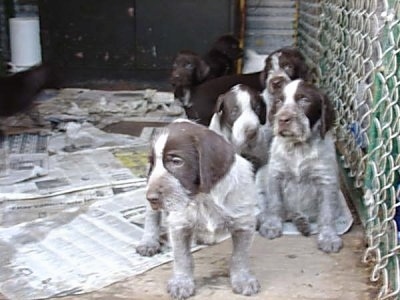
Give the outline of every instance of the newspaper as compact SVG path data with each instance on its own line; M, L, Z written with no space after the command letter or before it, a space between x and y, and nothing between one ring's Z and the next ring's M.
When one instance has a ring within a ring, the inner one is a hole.
M101 201L84 203L88 205L68 208L49 217L35 220L0 229L0 246L2 254L0 258L0 292L10 299L38 299L91 292L113 283L141 273L172 260L173 256L166 238L162 239L163 245L161 253L151 257L142 257L135 252L135 248L142 236L146 205L144 184L140 187L114 195L108 195ZM196 251L206 246L193 244L192 251ZM293 230L284 234L293 234ZM219 242L228 236L224 236Z
M169 122L178 117L183 117L185 113L181 105L175 100L172 92L163 92L152 89L129 91L112 91L81 89L68 88L63 90L52 98L42 103L39 107L39 111L45 120L52 122L55 125L60 123L88 121L100 128L116 122L122 120L141 118L145 117L148 120L157 120Z
M135 252L135 247L138 243L143 233L143 222L145 207L145 188L140 188L133 191L123 193L102 201L96 202L86 208L67 209L55 216L0 229L0 246L2 253L0 260L0 293L11 299L42 299L52 297L90 292L133 275L142 273L154 267L172 260L172 254L169 247L165 243L161 253L151 257L143 257ZM193 252L205 246L193 246Z
M86 152L68 153L55 155L48 157L48 163L51 167L46 176L33 179L11 185L2 186L0 194L0 224L8 225L22 221L27 221L39 217L47 216L52 212L56 213L65 207L87 203L112 195L115 191L135 187L139 184L144 183L147 172L147 157L148 149L146 145L140 145L135 147L115 149L97 149Z
M33 178L46 175L48 172L48 151L47 153L48 136L39 134L26 134L14 135L3 137L0 146L0 158L2 162L0 165L0 185L7 185Z

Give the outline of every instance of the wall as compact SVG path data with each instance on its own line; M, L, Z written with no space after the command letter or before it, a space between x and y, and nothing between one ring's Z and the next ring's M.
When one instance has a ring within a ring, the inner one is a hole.
M296 42L296 22L297 0L246 0L246 16L245 47L255 50L261 54L267 54L275 50L285 46L294 45Z

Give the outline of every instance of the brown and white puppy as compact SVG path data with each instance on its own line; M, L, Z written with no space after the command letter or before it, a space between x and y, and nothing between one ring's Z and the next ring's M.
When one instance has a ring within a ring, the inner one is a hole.
M340 190L334 140L331 130L335 119L335 114L332 105L325 95L311 84L299 79L291 82L284 87L281 95L274 95L268 117L270 122L273 126L274 137L271 145L270 160L260 177L264 180L264 192L265 200L260 219L260 234L268 238L274 238L282 235L283 221L292 221L301 233L306 236L310 234L310 222L317 222L319 231L317 240L318 248L325 252L338 252L342 246L342 240L337 234L334 222L338 215L339 199Z
M235 147L236 152L252 162L255 170L267 163L268 159L269 145L272 138L272 131L271 127L266 125L266 106L259 92L254 90L247 86L239 84L231 88L230 90L219 97L216 106L215 112L210 123L209 128L222 135Z
M304 57L298 49L293 47L285 47L271 53L266 59L264 69L261 74L261 79L264 89L262 95L268 107L269 99L273 94L278 93L282 90L283 86L292 80L297 79L302 79L306 81L311 81L311 76L310 71L305 61Z
M257 72L258 73L228 75L209 80L199 85L193 87L190 91L187 103L184 107L186 114L189 119L194 120L201 124L208 126L211 120L218 97L222 94L226 92L235 85L240 84L246 85L260 92L264 89L260 81L260 76L261 72Z
M265 63L264 69L261 75L261 81L265 89L265 85L267 78L271 75L275 75L276 72L284 71L287 76L292 80L300 78L306 81L311 81L311 76L309 68L306 63L304 57L301 53L300 50L294 47L284 47L273 52L266 58ZM278 80L275 84L279 84Z
M173 87L174 94L175 98L177 98L181 100L184 105L187 101L187 97L189 96L189 92L192 87L199 84L205 80L209 74L210 68L200 55L192 51L188 50L181 50L176 56L174 60L170 77L170 82Z
M279 68L292 80L299 78L307 79L310 75L306 64L304 58L298 50L294 48L282 48L272 53L266 60L266 64L264 70L260 72L245 74L236 74L228 76L223 76L215 79L209 80L191 89L184 108L189 119L195 120L202 124L208 126L212 117L217 100L220 95L226 92L235 85L242 84L249 86L257 91L262 92L266 86L266 81L273 71ZM274 86L278 87L281 84L279 78L274 81Z
M159 234L161 211L167 212L167 224L174 257L174 273L167 286L167 290L173 298L182 299L192 296L195 292L195 285L193 275L193 260L190 249L192 238L198 232L213 232L223 227L230 231L233 243L233 252L231 260L230 275L231 284L234 292L239 294L250 295L257 294L260 288L258 281L251 273L248 262L248 254L255 230L256 220L257 195L251 165L248 161L236 154L231 144L226 141L223 137L203 126L187 120L178 120L167 126L164 131L153 141L150 158L150 170L147 188L147 199L150 205L147 212L145 223L145 230L142 240L135 250L140 254L146 256L151 256L160 251Z
M230 75L235 73L235 64L237 60L243 56L243 50L240 46L240 43L238 39L232 35L228 34L219 37L213 44L211 48L203 57L205 61L210 67L210 73L209 71L208 79L220 77L226 75Z

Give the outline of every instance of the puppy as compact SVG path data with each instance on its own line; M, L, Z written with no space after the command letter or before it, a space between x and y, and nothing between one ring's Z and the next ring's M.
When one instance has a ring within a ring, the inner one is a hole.
M268 108L271 106L270 99L275 95L281 93L284 86L292 80L300 78L309 81L311 80L310 71L301 52L297 49L292 47L286 47L270 53L265 62L265 67L261 75L261 80L264 86L262 96Z
M298 79L302 79L308 82L311 81L311 73L309 68L305 61L304 57L298 49L294 47L285 47L272 52L266 59L264 68L261 74L261 80L264 90L267 86L266 84L268 78L275 77L273 84L276 89L279 89L284 81L284 79L288 77L291 80Z
M289 220L293 222L301 233L306 236L310 234L310 222L317 221L319 230L318 239L318 248L325 252L338 252L342 246L342 240L338 235L334 226L339 204L339 183L334 141L331 131L335 117L332 105L325 95L312 85L299 79L291 82L284 87L281 95L274 96L268 118L273 126L274 137L272 141L269 162L263 170L262 177L265 181L265 200L260 217L260 226L259 231L262 236L272 239L281 236L283 221Z
M266 164L268 160L268 151L272 136L272 132L271 127L266 125L266 106L260 94L256 91L247 86L239 84L235 86L219 97L216 106L216 111L213 116L210 123L209 128L224 136L228 141L232 143L238 153L253 163L255 171L260 167Z
M187 100L184 106L185 111L188 118L206 126L208 126L212 117L218 97L222 94L226 92L235 85L240 84L246 85L260 92L263 90L263 86L260 80L261 72L257 72L257 73L229 75L209 80L197 86L193 87L187 93L188 97L180 102Z
M205 80L210 72L210 68L201 56L192 51L188 50L181 50L176 56L174 60L170 77L170 82L173 87L174 97L180 99L185 104L188 100L189 92L192 87L199 84Z
M235 64L237 60L243 56L243 50L240 46L240 43L238 39L232 35L227 34L220 37L214 42L210 50L205 54L203 58L210 68L210 72L208 76L208 79L216 78L221 76L235 74Z
M199 85L194 87L187 92L186 105L184 105L185 112L189 119L195 120L201 124L208 126L211 120L218 97L222 94L226 92L235 85L242 84L249 86L257 91L262 92L266 87L266 81L272 71L278 69L283 70L291 80L302 78L308 81L309 73L308 67L305 62L304 58L297 48L286 47L273 52L266 60L264 69L260 72L245 74L236 74L228 76L224 76L207 81Z
M227 228L231 233L233 244L233 251L230 272L231 285L235 293L250 295L256 294L260 288L258 281L251 273L248 262L248 252L252 241L256 223L256 202L257 196L250 163L235 153L233 147L221 136L205 127L186 120L178 120L167 126L164 131L153 141L150 158L150 170L146 196L151 208L147 212L145 223L145 232L141 242L136 249L137 253L146 256L154 255L160 250L159 234L161 211L167 212L167 223L170 241L173 249L174 261L174 270L172 278L168 281L167 290L173 298L184 299L195 294L195 285L193 277L193 260L190 249L192 238L198 231L203 232L212 231L222 228Z

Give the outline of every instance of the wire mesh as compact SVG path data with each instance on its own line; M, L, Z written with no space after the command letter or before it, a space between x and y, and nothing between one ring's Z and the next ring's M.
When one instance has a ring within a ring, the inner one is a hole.
M400 299L400 286L398 230L395 218L400 199L399 180L400 158L399 154L400 138L400 108L399 103L400 65L400 0L299 0L298 43L308 62L315 70L315 80L326 92L337 108L336 138L342 165L354 182L354 186L363 192L363 199L353 199L361 210L360 214L365 227L368 246L364 255L364 261L372 263L373 268L369 279L381 283L378 299Z

